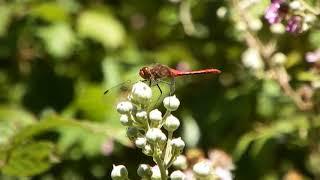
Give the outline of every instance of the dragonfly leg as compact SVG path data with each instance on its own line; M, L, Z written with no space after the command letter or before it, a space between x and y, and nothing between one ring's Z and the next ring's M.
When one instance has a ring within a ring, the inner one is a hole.
M158 83L156 84L160 92L160 96L161 96L163 92L162 91Z

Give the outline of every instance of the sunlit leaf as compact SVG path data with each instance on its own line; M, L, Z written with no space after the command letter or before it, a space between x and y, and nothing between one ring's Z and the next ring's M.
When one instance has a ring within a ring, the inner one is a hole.
M63 23L59 23L57 24L52 25L45 27L43 27L39 29L39 33L38 35L43 39L48 52L52 55L58 58L63 58L69 55L73 52L73 47L75 43L75 38L73 32L71 28L68 24Z
M104 13L96 11L90 10L92 11L86 11L81 14L78 19L77 26L78 31L81 37L88 38L101 43L107 48L116 48L120 46L124 43L125 37L125 31L121 23L109 13Z
M189 147L195 147L198 143L200 139L201 133L198 125L194 118L191 115L187 114L183 116L182 136L184 140Z
M18 176L29 176L38 174L48 169L53 165L51 159L50 159L54 152L54 145L47 141L40 141L36 142L33 142L25 144L21 144L10 151L10 153L7 158L7 164L3 167L2 171L4 174Z
M64 9L63 5L55 2L47 2L43 3L36 4L32 7L31 11L31 15L42 19L50 22L63 21L67 21L68 19L69 18L65 8Z
M7 29L9 24L11 20L11 16L12 10L11 6L5 5L1 5L0 8L0 37L5 35L7 33Z
M0 133L1 131L0 140L0 145L8 143L13 136L14 136L16 132L27 126L35 123L35 117L31 114L17 107L4 106L0 106Z

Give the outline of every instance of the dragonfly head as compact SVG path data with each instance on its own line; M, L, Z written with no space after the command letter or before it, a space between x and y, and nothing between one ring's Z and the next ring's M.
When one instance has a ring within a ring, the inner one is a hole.
M150 68L146 67L144 67L140 69L139 74L143 79L150 79L151 77L151 75Z

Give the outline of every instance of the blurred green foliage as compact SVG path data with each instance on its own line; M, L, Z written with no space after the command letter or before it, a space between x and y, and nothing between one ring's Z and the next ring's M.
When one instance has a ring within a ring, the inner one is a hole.
M111 93L104 96L103 92L107 89L127 80L137 81L139 67L156 63L184 69L195 69L213 67L220 68L224 72L219 76L206 76L187 78L177 81L176 94L182 102L178 117L182 119L182 128L181 133L189 148L198 147L206 151L214 147L222 149L233 155L236 164L235 177L239 179L279 179L292 169L296 170L310 179L320 177L319 126L319 105L312 111L301 111L285 93L277 82L268 78L264 70L255 71L242 64L241 57L242 53L247 47L243 35L232 18L233 14L229 1L192 0L175 3L168 1L133 0L121 1L95 1L58 0L52 1L30 0L20 0L0 1L0 157L1 179L10 179L28 177L32 179L108 179L113 164L127 164L130 173L134 178L137 164L148 161L141 153L134 149L125 136L125 128L120 126L119 118L114 107L117 102L125 97L125 93L119 89L112 89ZM315 31L298 36L276 35L279 40L278 49L288 55L285 66L290 74L292 87L298 87L307 82L319 81L319 75L307 70L310 66L304 62L304 53L319 47L320 32ZM257 4L248 13L264 22L261 18L268 3L266 1ZM264 40L274 36L264 24L259 36ZM222 6L227 7L227 16L219 19L215 12ZM192 22L182 18L189 9ZM315 91L315 97L319 99L319 93ZM158 93L155 87L153 93Z

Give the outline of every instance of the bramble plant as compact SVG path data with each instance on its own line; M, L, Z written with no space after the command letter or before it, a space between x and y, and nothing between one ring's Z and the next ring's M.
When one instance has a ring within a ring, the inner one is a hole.
M163 104L166 109L165 113L162 117L162 113L158 109L148 110L152 96L152 90L148 85L142 82L139 82L133 85L131 93L129 96L127 101L120 102L117 106L117 110L120 115L120 120L121 124L127 127L127 137L134 143L136 147L140 148L145 155L152 157L156 165L152 166L145 164L140 165L137 170L137 174L143 179L159 179L164 180L168 179L168 169L174 164L182 169L186 168L186 162L181 154L185 146L185 142L179 137L174 138L173 133L177 130L180 125L180 120L170 113L177 110L180 104L179 100L175 95L164 98ZM193 167L193 177L203 179L213 179L223 176L228 178L223 179L231 179L231 173L227 170L219 169L217 174L214 173L214 164L208 160L197 162ZM111 175L112 179L117 180L128 180L128 171L124 165L114 165ZM175 170L170 175L170 179L177 180L182 180L186 178L186 176L181 170ZM219 177L219 170L223 172Z

